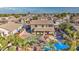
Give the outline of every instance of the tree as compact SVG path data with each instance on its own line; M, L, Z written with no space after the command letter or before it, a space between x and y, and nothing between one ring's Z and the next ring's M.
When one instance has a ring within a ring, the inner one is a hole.
M21 39L23 38L18 37L18 35L9 35L8 37L4 37L0 36L0 48L2 51L7 50L11 51L16 50L18 51L20 47L22 50L26 50L26 49L29 45L30 47L34 45L35 44L37 44L37 36L32 36L26 39ZM15 50L15 48L16 48L16 49Z
M39 18L36 16L31 17L34 19L32 20L37 20Z
M54 15L55 17L62 18L66 17L69 13L62 13Z
M37 42L37 37L36 36L32 36L28 38L27 37L26 42L27 44L32 45Z
M76 41L74 40L72 41L71 42L71 46L69 50L71 51L75 51L77 46L76 45Z
M71 44L68 45L70 45L70 49L68 50L72 50L70 51L75 50L76 50L76 46L77 38L79 38L79 32L74 31L72 26L69 24L64 24L59 26L61 27L60 28L64 30L64 31L68 34L64 36L65 38L71 41ZM64 26L66 27L64 29L63 25Z
M10 49L11 51L10 47L15 46L16 46L16 49L18 45L18 47L22 46L23 42L23 41L24 40L19 37L15 35L11 35L7 37L6 36L6 40L4 40L4 42L6 45L5 44L3 48L2 46L2 50L6 50L8 47L8 51ZM5 41L6 41L7 42L5 42Z

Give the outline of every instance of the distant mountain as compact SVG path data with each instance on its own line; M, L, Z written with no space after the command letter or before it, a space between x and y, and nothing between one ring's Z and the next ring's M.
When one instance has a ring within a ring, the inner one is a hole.
M77 7L1 7L0 10L0 14L3 14L8 13L6 14L10 13L8 14L15 13L29 13L27 12L34 13L61 13L65 12L74 13L79 13L79 8Z

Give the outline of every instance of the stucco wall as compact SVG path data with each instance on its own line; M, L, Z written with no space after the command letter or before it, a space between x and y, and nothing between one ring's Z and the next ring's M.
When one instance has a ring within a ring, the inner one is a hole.
M36 26L38 27L35 27L35 25L31 25L31 29L36 28L43 28L49 27L49 25L43 25L44 26L42 27L42 25L38 25ZM53 25L52 26L53 28Z

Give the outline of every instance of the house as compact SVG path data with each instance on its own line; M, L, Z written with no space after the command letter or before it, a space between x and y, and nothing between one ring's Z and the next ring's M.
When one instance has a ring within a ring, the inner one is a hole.
M4 17L0 17L0 25L3 24L7 23L8 21L6 20L8 19Z
M19 21L19 19L13 16L9 16L7 20L9 22L13 22L18 23Z
M71 15L67 15L62 19L66 19L70 20Z
M54 25L57 26L62 23L67 22L63 19L58 19L54 21Z
M2 20L6 19L7 21L8 17L0 17L0 19L4 19Z
M74 22L75 25L79 25L79 19L76 19Z
M71 17L72 22L76 24L79 19L79 16L78 15L76 16Z
M22 29L22 24L20 24L12 22L8 22L8 23L1 25L0 26L0 34L3 36L8 36L9 34L13 34L18 33L19 30Z
M42 17L38 17L38 21L39 19L42 20L48 20L48 17L40 16Z
M76 19L74 23L71 23L73 27L76 31L79 31L79 19L77 19L77 21Z
M52 34L50 33L54 32L54 28L53 21L51 20L31 20L29 26L30 24L31 29L33 34L45 34L43 33L48 34Z

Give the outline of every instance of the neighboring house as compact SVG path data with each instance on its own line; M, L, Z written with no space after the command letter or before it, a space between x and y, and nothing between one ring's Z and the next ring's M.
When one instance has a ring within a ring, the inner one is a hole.
M76 31L79 31L79 19L77 19L77 21L76 19L74 23L71 23L73 27Z
M7 19L0 17L0 25L3 24L7 23L8 22Z
M71 18L70 20L71 16L72 15L65 15L67 16L62 19L69 23L71 22Z
M47 34L51 34L51 32L54 32L54 28L53 21L49 20L31 20L30 23L31 29L33 34L45 34L43 33Z
M79 16L75 16L71 17L72 22L75 23L79 20Z
M9 34L13 34L18 33L21 28L22 30L22 25L17 23L12 22L8 22L8 23L1 25L0 26L0 34L3 36L8 36Z
M63 19L58 19L54 21L54 25L58 25L62 23L67 22Z
M74 27L78 32L79 30L79 26L74 26Z
M71 15L65 15L67 16L62 19L66 19L70 20Z
M43 17L38 17L38 21L39 19L42 20L48 20L48 18L46 17L41 16Z
M0 17L0 19L4 19L2 20L6 19L7 21L8 17Z
M22 17L20 17L16 19L15 22L16 23L21 23L21 25L24 21L24 18Z
M75 30L79 31L79 25L78 25L74 23L72 23L72 27L73 26Z
M79 19L76 19L74 22L75 25L79 25Z
M29 23L30 19L29 17L23 16L19 16L21 17L17 18L17 22L20 23Z
M9 16L7 20L9 22L13 22L18 23L19 21L19 19L13 16Z

